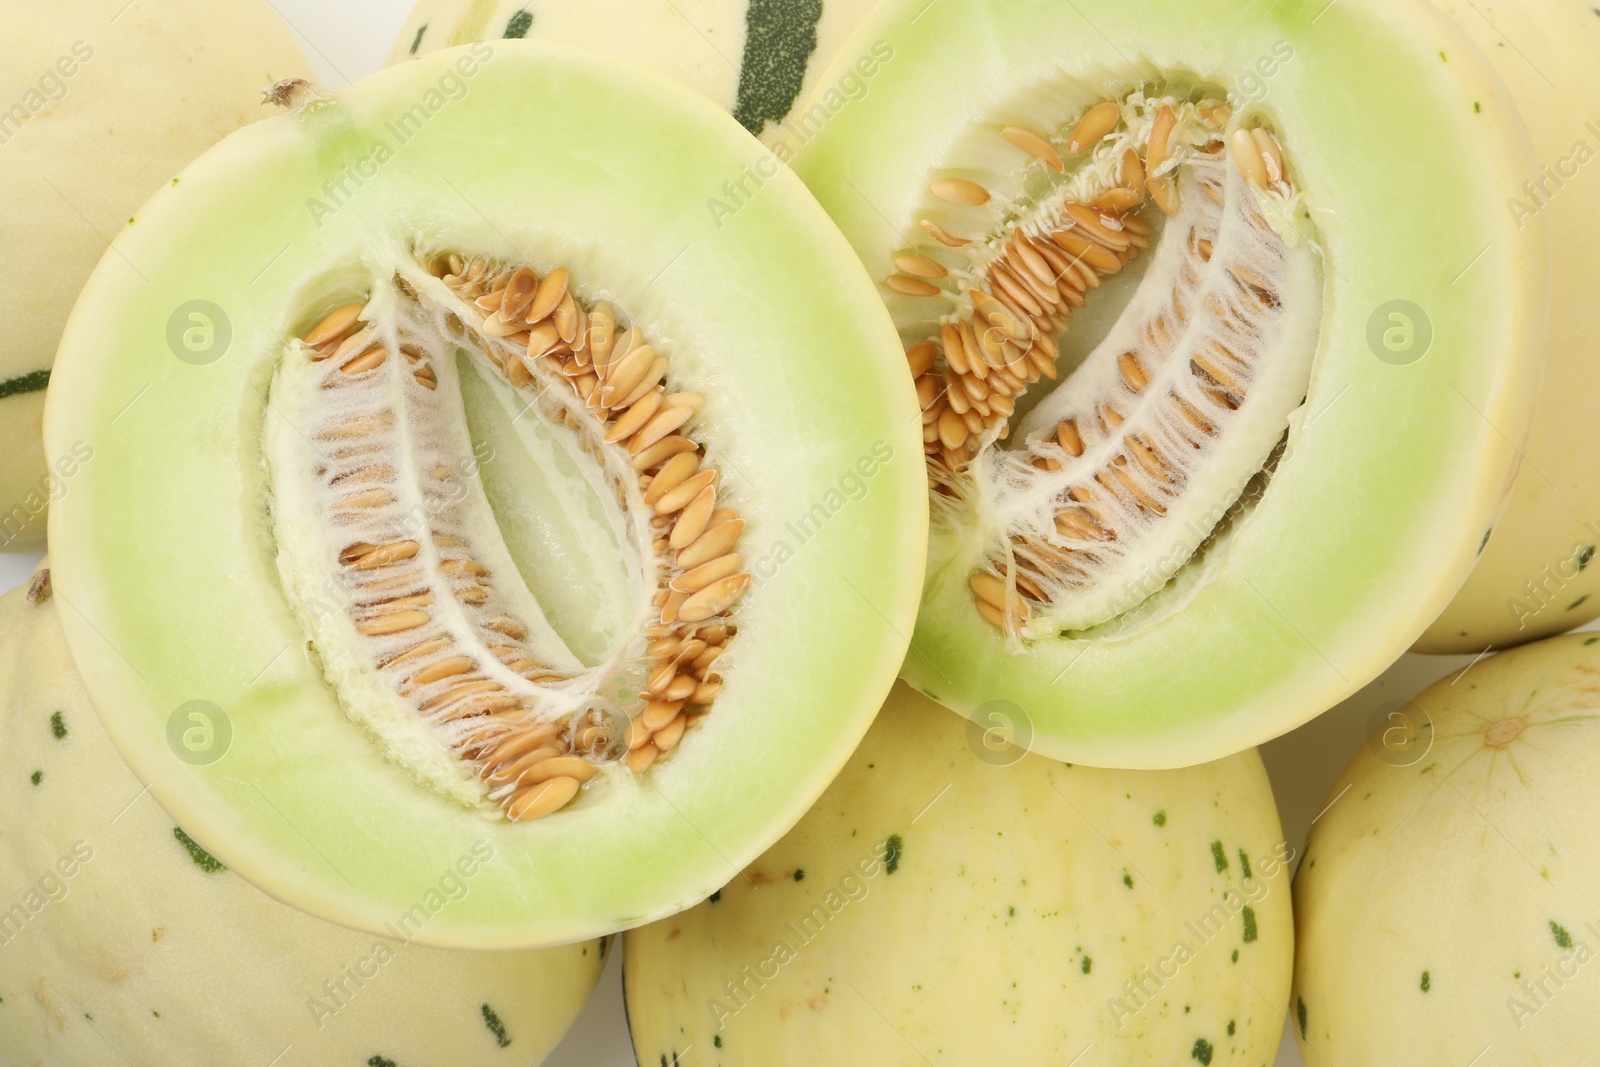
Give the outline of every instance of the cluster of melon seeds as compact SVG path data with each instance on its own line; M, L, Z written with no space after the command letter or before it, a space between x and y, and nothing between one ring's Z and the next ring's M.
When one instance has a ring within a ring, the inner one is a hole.
M1005 197L967 175L933 177L920 224L933 243L902 249L887 280L917 383L936 515L957 505L982 514L989 537L982 563L970 577L978 611L994 626L1023 639L1095 626L1121 615L1159 590L1198 549L1269 459L1306 393L1320 320L1318 268L1303 207L1277 137L1257 124L1236 125L1230 104L1132 95L1092 106L1058 137L1016 124L995 128L996 150L1020 169ZM1149 256L1144 275L1116 322L1065 380L1019 418L1016 401L1035 382L1058 378L1059 337L1097 289L1141 255ZM1020 440L1002 449L1016 422Z
M331 311L290 346L273 381L267 437L280 568L289 598L345 708L427 783L471 803L492 802L514 821L537 818L567 806L606 764L622 760L637 774L674 749L722 689L723 655L737 630L731 613L752 582L735 548L745 523L718 503L718 476L691 429L702 395L667 391L668 361L610 305L579 300L563 267L540 276L532 268L446 254L400 265L395 280ZM636 577L636 622L625 641L597 666L582 665L547 620L509 553L476 471L459 384L460 358L487 365L523 407L519 415L549 420L595 490ZM620 706L627 720L601 710Z

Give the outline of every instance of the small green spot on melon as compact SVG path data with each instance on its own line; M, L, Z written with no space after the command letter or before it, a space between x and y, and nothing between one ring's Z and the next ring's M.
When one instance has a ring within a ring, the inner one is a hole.
M415 55L417 54L428 26L427 24L422 24L418 29L409 50L410 54Z
M805 876L805 870L797 868L793 875L793 880L796 882L800 882L804 880Z
M1232 963L1237 963L1239 958L1239 951L1237 948L1232 951L1231 960Z
M1228 869L1228 861L1222 844L1220 840L1216 840L1211 843L1211 849L1213 856L1216 871L1219 873L1225 873Z
M1229 1020L1226 1031L1229 1036L1233 1036L1236 1031L1236 1022L1233 1020Z
M884 850L884 861L886 873L891 874L897 872L903 849L903 841L900 835L892 834L887 839Z
M1153 824L1158 827L1163 827L1166 825L1167 817L1165 810L1158 810L1153 817Z
M48 384L51 372L48 368L28 373L21 376L0 382L0 400L11 396L43 390Z
M1130 874L1124 869L1122 881L1128 889L1133 889L1133 882Z
M817 25L823 13L822 0L751 0L746 15L746 39L733 115L736 120L753 134L759 135L768 121L781 121L788 113L801 89L809 61L817 46Z
M1086 954L1082 957L1081 966L1081 970L1083 974L1087 975L1091 973L1093 963L1092 958Z
M30 777L31 783L35 786L40 785L42 780L42 770L35 770Z
M1306 1032L1307 1022L1307 1010L1303 997L1296 997L1296 1013L1300 1032L1303 1036Z
M1211 1064L1213 1056L1213 1047L1205 1038L1197 1038L1191 1052L1192 1058L1198 1061L1203 1065Z
M713 1042L714 1047L718 1048L722 1048L722 1039L720 1035L714 1035Z
M1574 945L1570 933L1553 919L1549 922L1550 931L1557 946L1563 949L1570 949Z
M226 867L201 847L179 827L174 827L174 836L185 848L196 865L205 873L212 874L225 871Z
M1430 972L1426 971L1422 971L1420 982L1420 990L1425 993L1430 992L1431 984Z
M1243 879L1248 880L1254 876L1245 850L1242 847L1239 851L1239 858L1241 869Z
M508 22L502 37L508 39L520 39L525 38L533 22L533 14L525 8L513 15Z
M1241 914L1243 925L1243 932L1242 939L1244 943L1250 943L1257 940L1258 932L1256 915L1252 906L1244 905Z
M494 1036L499 1047L504 1048L509 1047L512 1042L502 1021L489 1004L485 1003L481 1005L481 1014L485 1024Z
M64 721L63 712L58 710L51 715L50 721L52 734L58 740L62 740L66 738L68 734L68 729Z
M1583 571L1592 560L1596 551L1596 545L1588 545L1581 549L1577 559L1579 572Z
M1566 610L1570 611L1576 609L1585 602L1589 598L1589 594L1584 594L1570 604Z
M375 1054L367 1060L367 1067L397 1067L396 1061L380 1055Z

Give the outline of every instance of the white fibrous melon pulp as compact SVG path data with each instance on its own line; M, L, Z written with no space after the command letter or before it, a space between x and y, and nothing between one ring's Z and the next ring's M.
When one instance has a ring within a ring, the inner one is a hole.
M0 262L0 314L8 326L0 342L0 551L43 541L47 506L68 490L80 466L94 460L91 443L46 456L40 443L44 393L61 333L78 292L106 247L148 197L221 137L269 113L262 105L262 91L279 79L310 76L310 67L288 26L267 0L240 0L223 5L191 0L129 5L123 0L66 0L60 3L11 5L0 50L0 185L0 240L10 251Z
M467 1066L542 1061L576 1018L599 977L608 942L592 941L554 949L503 953L444 951L414 943L414 936L470 892L494 853L486 844L465 853L376 937L323 922L268 897L210 855L162 810L123 762L92 709L62 637L58 608L43 570L31 585L0 598L0 712L0 869L4 878L0 925L0 1060L57 1067L119 1067L136 1064L276 1064L280 1067L351 1067L447 1063Z
M1468 1063L1474 1058L1549 1067L1590 1062L1600 1031L1600 986L1593 980L1600 940L1593 890L1600 868L1600 635L1582 633L1532 643L1466 665L1397 709L1357 753L1332 788L1311 832L1293 887L1297 945L1294 1018L1305 1064Z

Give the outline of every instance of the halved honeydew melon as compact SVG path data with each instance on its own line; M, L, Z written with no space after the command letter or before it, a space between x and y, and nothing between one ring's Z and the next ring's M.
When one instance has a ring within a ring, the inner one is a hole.
M1589 280L1600 267L1600 173L1591 165L1600 153L1600 69L1593 60L1600 45L1600 20L1591 4L1573 1L1505 0L1491 4L1435 1L1483 51L1505 82L1532 136L1536 159L1502 207L1520 228L1549 222L1553 242L1552 303L1546 368L1534 425L1513 493L1466 584L1418 641L1417 651L1476 653L1566 631L1600 615L1600 568L1590 567L1600 541L1600 484L1587 453L1574 442L1600 419L1600 391L1592 380L1600 321Z
M389 57L390 64L450 46L502 38L526 38L590 49L652 69L685 85L717 103L782 156L809 137L816 122L794 109L818 84L818 78L845 39L878 0L562 0L531 5L521 0L419 0L395 41ZM864 89L859 76L842 87L853 94Z
M95 715L68 652L45 572L0 600L0 804L0 864L7 894L0 917L0 1044L9 1063L47 1063L55 1067L109 1067L131 1063L325 1065L500 1064L508 1054L535 1065L554 1047L579 1013L600 974L608 941L509 953L445 951L411 943L433 914L470 892L487 854L468 854L377 937L325 923L272 900L211 857L163 812L124 763Z
M66 0L60 3L10 5L0 53L0 238L8 252L0 261L0 317L7 325L0 342L0 550L29 546L44 539L47 507L65 491L86 459L82 452L45 456L41 444L42 395L62 329L80 288L111 240L146 199L184 166L230 131L265 115L260 92L279 79L309 75L310 67L283 20L266 0L246 0L221 6L201 0L164 0L159 4L130 5L124 0Z
M1600 1034L1600 988L1593 975L1600 932L1593 901L1600 863L1595 811L1600 810L1600 635L1584 633L1532 643L1465 666L1396 711L1346 766L1313 827L1294 884L1296 1027L1305 1064L1501 1061L1533 1065L1586 1063Z
M51 521L57 584L69 641L111 735L174 818L223 861L279 898L353 927L377 931L475 842L488 841L497 860L419 936L446 946L509 948L572 941L669 913L710 893L797 819L847 757L895 675L915 608L926 534L916 410L888 319L849 250L796 179L780 173L734 217L714 217L704 200L762 149L710 103L652 76L564 50L511 41L432 55L328 97L304 85L283 87L296 111L226 141L148 205L92 279L69 328L46 421L51 442L93 441L97 455Z
M1228 3L906 3L879 9L839 54L880 42L893 54L864 98L844 106L793 162L881 283L918 382L933 493L930 569L905 677L923 692L970 716L1003 701L1030 717L1037 750L1075 763L1150 768L1214 759L1293 728L1372 678L1412 642L1458 589L1506 495L1529 420L1546 312L1544 219L1517 225L1503 208L1530 157L1527 137L1502 85L1451 22L1425 6L1355 3L1242 12Z
M1068 766L1022 752L900 685L846 769L795 829L707 903L625 935L624 976L631 1030L639 1064L689 1063L709 1047L721 1067L799 1067L816 1064L1087 1064L1271 1063L1282 1034L1292 959L1288 858L1265 770L1253 750L1207 765L1171 771L1131 772Z

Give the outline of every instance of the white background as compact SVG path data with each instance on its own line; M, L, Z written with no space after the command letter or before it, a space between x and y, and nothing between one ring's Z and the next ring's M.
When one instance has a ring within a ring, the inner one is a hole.
M1348 759L1366 737L1369 715L1384 702L1407 699L1444 674L1473 662L1466 657L1426 657L1408 655L1376 681L1321 718L1262 748L1277 794L1287 840L1299 850L1310 822L1321 811L1330 787ZM342 85L379 68L410 7L408 0L272 0L278 10L295 31L326 86ZM625 1028L620 991L620 953L613 953L599 990L561 1046L547 1062L548 1067L633 1067L635 1062ZM25 582L39 556L0 553L0 591ZM1287 1034L1275 1067L1303 1067L1292 1038Z

